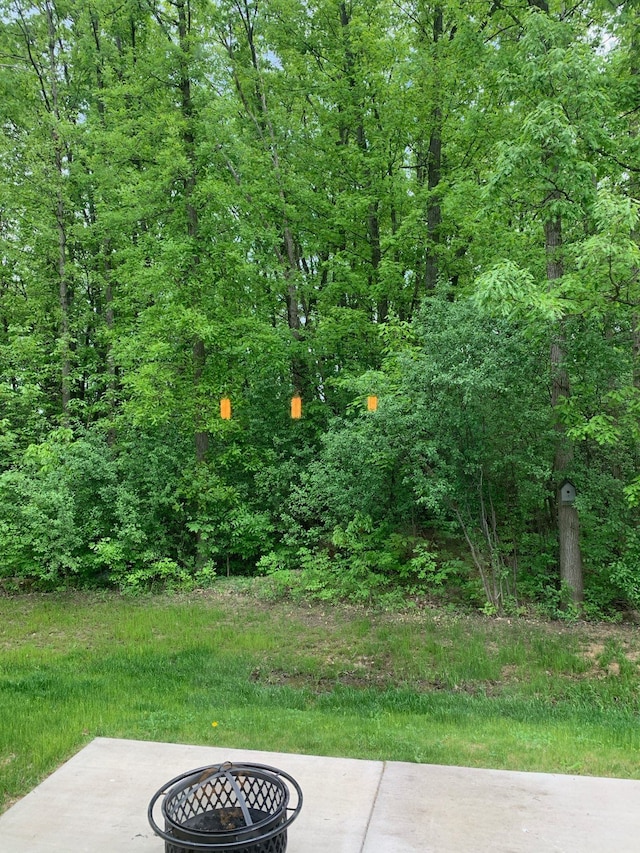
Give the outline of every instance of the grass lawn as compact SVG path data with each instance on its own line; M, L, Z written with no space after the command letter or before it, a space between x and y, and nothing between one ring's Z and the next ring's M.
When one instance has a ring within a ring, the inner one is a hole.
M265 601L249 588L221 582L213 590L188 596L127 598L105 593L33 595L0 598L0 812L95 736L117 737L328 755L633 778L640 778L640 632L633 626L568 625L462 616L431 609L394 613Z

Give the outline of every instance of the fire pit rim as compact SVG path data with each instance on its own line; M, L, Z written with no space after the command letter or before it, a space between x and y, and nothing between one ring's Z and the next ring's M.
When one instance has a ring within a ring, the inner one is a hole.
M245 768L250 767L252 771L251 777L278 784L282 792L283 801L278 812L269 815L256 822L247 823L243 826L226 829L216 829L216 835L232 835L246 832L248 838L252 833L272 824L282 825L282 815L287 810L290 797L289 790L282 780L278 779L280 772L273 772L277 768L270 768L268 772L255 764L234 764L228 761L218 765L213 765L191 771L181 781L186 780L186 784L175 783L166 793L165 798L161 804L161 809L165 822L171 824L178 832L184 827L170 815L166 807L167 800L177 793L186 792L191 788L195 789L199 786L211 783L217 779L223 780L227 779L235 789L238 796L244 793L235 786L235 781L230 778L242 775ZM189 834L206 838L210 837L210 832L189 827ZM245 817L247 817L243 803L239 803ZM194 782L188 781L192 775Z
M289 806L289 789L284 785L286 797L282 814L293 812L273 828L256 839L249 837L236 841L224 841L224 849L242 848L255 841L265 842L285 831L298 815L302 806L303 796L299 783L287 772L269 765L245 762L223 762L217 765L207 765L184 772L165 783L153 796L148 806L147 813L148 821L155 834L172 845L181 844L179 839L159 827L153 816L153 809L161 796L168 796L180 782L210 770L213 777L224 768L231 768L235 771L248 771L247 776L255 769L276 777L282 777L293 786L297 795L296 806ZM188 840L189 848L210 851L215 844L210 841L202 842ZM252 830L272 821L278 815L271 815L267 819L245 828ZM190 834L206 837L207 833L189 829Z

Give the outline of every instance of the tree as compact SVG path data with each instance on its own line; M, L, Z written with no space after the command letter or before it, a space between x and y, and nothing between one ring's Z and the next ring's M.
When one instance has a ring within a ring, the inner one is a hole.
M576 245L593 209L597 172L590 146L605 115L603 89L598 61L575 23L562 19L556 20L544 10L545 14L533 10L524 20L522 34L504 74L507 85L506 97L513 105L509 110L516 143L503 143L492 184L509 198L512 210L507 214L507 221L521 236L531 257L535 251L531 243L537 230L545 255L537 254L544 273L549 299L571 297L567 263L571 244ZM576 604L583 599L583 584L577 508L560 500L560 485L571 473L574 457L573 443L562 416L562 410L571 394L567 330L572 311L567 300L550 329L550 398L556 436L553 469L560 551L560 577L570 590ZM535 271L530 259L524 264ZM514 214L520 217L518 224L514 223Z
M2 53L5 66L5 139L10 140L13 154L9 179L20 196L13 201L9 217L14 239L24 246L22 256L33 270L39 266L44 278L56 291L56 321L55 344L58 360L58 380L59 406L63 419L68 423L72 386L73 336L71 326L71 305L73 294L70 258L70 234L73 204L70 197L74 154L74 139L79 107L78 96L70 77L69 66L70 35L66 9L61 10L46 0L37 6L17 3L1 10L4 21ZM9 67L21 85L10 87L7 72ZM45 310L53 310L50 302Z

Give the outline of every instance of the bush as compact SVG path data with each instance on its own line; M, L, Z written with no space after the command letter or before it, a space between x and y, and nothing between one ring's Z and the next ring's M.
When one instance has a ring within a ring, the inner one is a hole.
M88 433L76 438L67 429L53 431L45 442L28 447L20 466L0 473L0 576L30 578L38 586L49 588L69 584L94 586L112 583L122 586L129 572L136 577L134 584L140 584L145 576L177 580L178 576L169 566L179 563L177 549L171 549L164 520L164 490L161 473L156 484L135 479L136 468L125 448L113 452L101 435ZM145 477L154 470L151 457L146 457Z

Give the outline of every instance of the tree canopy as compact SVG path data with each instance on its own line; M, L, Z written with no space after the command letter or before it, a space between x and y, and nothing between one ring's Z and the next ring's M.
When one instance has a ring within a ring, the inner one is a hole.
M453 589L498 611L531 600L559 607L570 602L598 614L640 603L640 475L640 252L639 199L640 7L636 2L523 0L0 0L0 578L46 585L69 583L121 585L205 583L217 573L305 572L309 588L324 594L380 594L396 585L427 594ZM302 418L290 418L290 398L301 396ZM231 419L220 418L220 399L231 400ZM378 411L366 411L367 394L379 397ZM567 481L576 489L575 502L562 498Z

